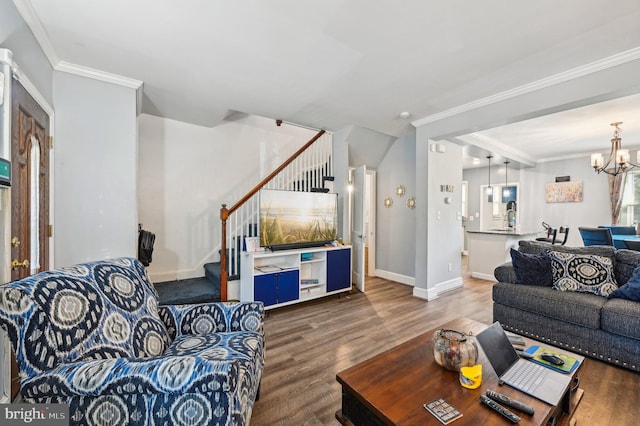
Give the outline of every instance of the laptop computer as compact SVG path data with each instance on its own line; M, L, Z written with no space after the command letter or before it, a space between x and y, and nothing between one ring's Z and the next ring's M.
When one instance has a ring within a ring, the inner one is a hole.
M499 322L495 323L477 335L476 339L497 375L501 384L505 383L523 392L552 405L558 405L565 393L570 383L570 375L565 375L520 357L514 348Z

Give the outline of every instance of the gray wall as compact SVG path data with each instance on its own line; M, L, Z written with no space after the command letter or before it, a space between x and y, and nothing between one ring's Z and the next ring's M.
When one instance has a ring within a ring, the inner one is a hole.
M509 170L510 182L520 182L518 211L522 229L543 232L541 222L544 221L556 227L566 225L571 228L567 244L574 246L582 246L582 240L578 232L578 227L583 226L589 227L610 224L610 215L608 185L607 175L597 175L590 166L590 160L589 155L581 157L542 163L533 168L528 168L515 172ZM555 176L571 176L571 181L583 181L584 201L579 203L545 203L545 190L546 184L555 182ZM480 211L480 185L487 185L487 167L464 170L463 179L468 181L469 201L469 216ZM467 222L466 230L480 230L480 220L476 217L473 222ZM499 175L495 174L492 167L492 180Z
M446 153L428 151L429 158L428 185L429 196L427 237L428 249L427 290L439 285L448 290L452 286L461 285L461 265L460 258L462 247L461 190L462 178L462 147L456 144L440 140L439 144L445 147ZM453 192L442 191L441 185L448 185L453 187ZM445 202L445 198L451 198L451 203ZM435 142L429 141L430 146Z
M52 99L52 67L44 53L37 42L31 31L15 7L12 1L2 1L0 4L0 48L10 49L13 53L13 60L28 77L33 84L40 92L49 104L53 104Z
M55 206L56 264L67 265L92 260L122 256L137 256L137 145L136 90L66 73L54 72L54 107L56 112L55 169Z
M415 197L415 177L416 173L415 162L416 138L415 128L411 128L393 143L378 167L376 173L376 269L413 278L415 271L415 239L416 211L408 208L406 202L409 197ZM404 197L396 196L396 188L402 184L406 189ZM383 202L386 197L390 197L394 201L391 208L384 207ZM424 198L417 203L425 203Z

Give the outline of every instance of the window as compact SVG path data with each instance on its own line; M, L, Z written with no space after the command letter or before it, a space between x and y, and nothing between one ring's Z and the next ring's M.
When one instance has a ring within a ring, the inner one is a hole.
M622 203L620 223L622 225L635 225L640 222L640 171L632 171L627 173Z

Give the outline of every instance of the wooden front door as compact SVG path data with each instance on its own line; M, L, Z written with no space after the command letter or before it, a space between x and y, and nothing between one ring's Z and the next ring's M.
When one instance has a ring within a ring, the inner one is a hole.
M49 158L49 117L45 112L17 80L12 79L12 118L11 123L12 149L11 230L12 280L17 280L49 268ZM12 350L11 379L11 400L15 398L19 390L18 367Z
M16 280L47 269L49 265L49 121L48 115L18 81L12 79L12 178L11 201L12 217L11 232L12 272L11 279Z

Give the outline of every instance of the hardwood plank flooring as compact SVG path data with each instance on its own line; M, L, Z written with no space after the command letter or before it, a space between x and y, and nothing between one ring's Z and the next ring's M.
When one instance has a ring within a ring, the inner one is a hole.
M270 311L265 319L266 351L260 398L255 404L251 421L252 426L271 425L339 425L334 416L341 404L341 389L335 378L336 373L452 319L463 316L488 324L492 321L491 282L465 276L463 288L449 292L430 302L412 296L412 287L377 278L367 278L365 294L357 292L339 297L332 297ZM630 425L638 423L637 416L640 412L640 375L605 363L588 359L583 367L581 386L586 393L575 417L581 425Z

